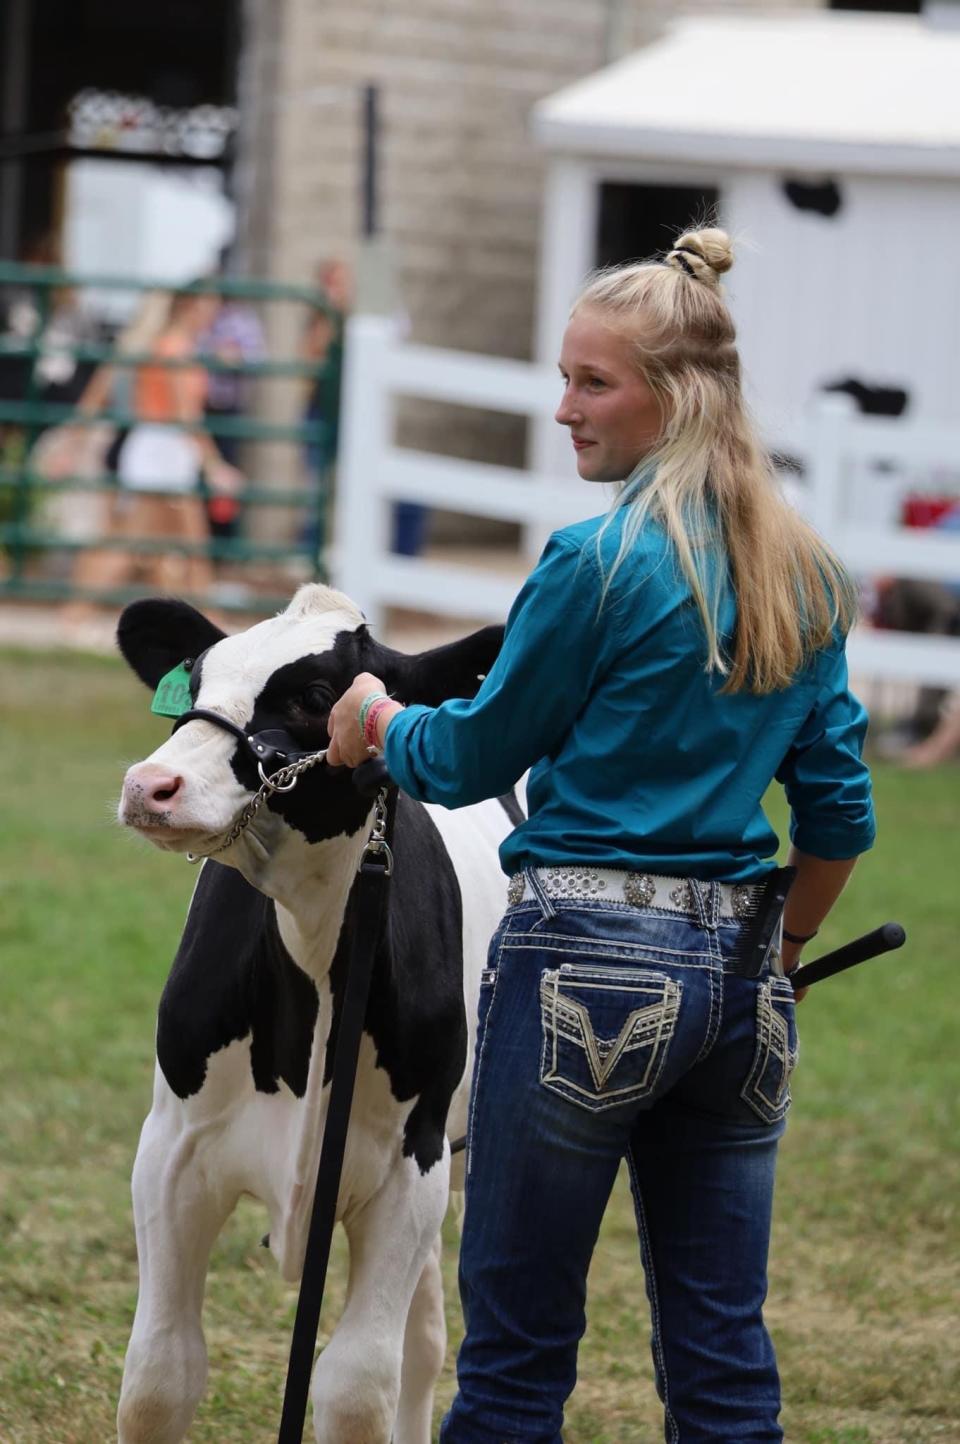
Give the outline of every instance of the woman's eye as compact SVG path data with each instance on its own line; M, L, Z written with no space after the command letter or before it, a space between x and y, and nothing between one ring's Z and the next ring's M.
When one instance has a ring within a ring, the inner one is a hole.
M593 389L601 389L605 387L606 383L602 378L596 377L590 377L588 384Z

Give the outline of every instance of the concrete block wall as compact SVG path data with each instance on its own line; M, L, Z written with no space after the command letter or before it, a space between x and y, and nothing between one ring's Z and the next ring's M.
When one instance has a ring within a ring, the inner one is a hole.
M278 278L307 280L323 256L354 256L359 235L362 146L360 91L367 82L379 85L381 99L380 220L397 258L401 303L416 341L521 358L532 354L544 158L529 133L529 111L537 100L652 38L680 8L675 0L401 0L248 0L248 46L270 52L250 69L260 79L251 103L269 107L269 124L247 126L248 145L267 147L257 166L258 185L245 202L247 227L258 268ZM509 464L523 458L524 428L517 420L418 404L405 407L400 431L407 444ZM743 0L736 6L699 0L695 10L787 9L786 0Z

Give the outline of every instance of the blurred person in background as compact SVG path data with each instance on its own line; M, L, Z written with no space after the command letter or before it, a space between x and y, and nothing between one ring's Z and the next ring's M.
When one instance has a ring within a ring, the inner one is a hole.
M76 584L87 590L105 590L122 585L139 570L151 584L167 592L188 592L198 596L208 591L214 577L205 548L209 537L206 511L197 484L201 473L212 495L235 495L244 481L240 472L223 457L213 438L202 429L209 376L198 355L198 339L211 326L220 303L215 293L186 290L173 295L166 320L149 350L154 360L136 368L133 381L133 413L136 419L118 452L117 467L119 490L112 512L110 529L115 538L170 540L171 549L139 554L120 547L88 552L77 569ZM69 615L79 621L82 601L70 607ZM178 551L177 542L187 543L190 552ZM178 366L156 364L173 361L184 363Z
M315 427L314 439L306 445L305 454L314 500L314 509L302 534L303 543L315 549L323 544L323 513L332 494L339 440L345 325L354 301L354 278L351 270L342 259L327 259L318 266L316 282L329 303L329 309L313 311L306 324L301 350L301 358L317 366L316 377L310 388L302 421ZM428 510L417 503L397 502L393 508L392 551L403 555L418 556L425 541ZM402 330L408 329L409 319L405 315L398 318Z
M936 767L950 761L960 753L960 690L948 694L941 706L941 713L932 731L924 740L905 749L898 758L902 765L910 769L923 770Z
M70 287L41 287L22 282L3 288L0 298L0 334L9 351L0 357L0 399L11 401L26 401L32 382L36 400L53 405L74 405L93 373L93 362L76 359L75 348L99 340L99 328L96 317L81 305L76 291ZM60 268L61 264L60 246L54 233L45 232L31 240L18 257L23 265ZM2 424L5 440L16 439L21 450L26 423ZM17 347L39 340L37 356L16 355ZM29 428L35 436L50 429L56 422L45 420Z
M960 693L942 687L926 685L918 687L914 711L905 726L881 735L876 744L878 753L911 768L928 768L948 760L960 749ZM874 620L883 628L929 635L960 636L960 580L946 581L932 579L894 578L879 587ZM922 524L944 533L960 534L960 500L945 500L936 504L931 517Z
M222 362L233 363L256 362L262 360L266 353L264 330L256 310L248 303L228 298L223 299L211 323L198 339L198 350L201 356L211 356ZM211 420L243 418L249 410L253 389L253 378L242 373L211 368L208 375L205 414ZM216 539L232 539L238 535L241 518L241 499L236 495L221 491L218 495L207 495L206 507L210 533ZM217 435L216 442L221 456L233 466L239 466L241 439L233 435Z
M302 420L312 428L312 438L306 443L304 453L311 494L311 505L301 533L301 542L315 552L323 545L325 513L332 493L339 438L345 324L354 299L354 280L350 267L341 259L327 259L319 264L315 281L328 303L327 308L313 310L307 318L300 349L301 359L316 368L308 389Z
M93 482L110 478L116 484L117 457L129 430L126 421L102 414L111 412L129 420L133 412L133 367L109 361L94 370L75 406L76 421L66 422L45 432L32 449L30 467L45 480L56 481L71 477ZM63 537L92 542L115 529L115 493L66 489L45 507L48 523ZM114 340L114 355L133 357L149 351L166 323L170 308L170 292L154 291L144 294L132 319ZM109 553L79 552L74 564L74 584L81 588L89 578L92 586L105 567L108 573L113 561ZM89 604L78 602L68 604L65 618L80 621L94 611Z
M132 366L106 361L94 371L76 402L75 414L92 422L104 412L117 413L126 418L133 417L135 372ZM171 308L171 296L168 291L154 290L143 295L131 321L115 338L113 349L115 355L132 357L149 352L166 325ZM65 470L78 469L70 464L81 458L93 428L79 420L65 423L58 429L58 454ZM109 428L109 443L101 459L107 473L116 475L118 455L130 430L125 421L108 421L104 425Z

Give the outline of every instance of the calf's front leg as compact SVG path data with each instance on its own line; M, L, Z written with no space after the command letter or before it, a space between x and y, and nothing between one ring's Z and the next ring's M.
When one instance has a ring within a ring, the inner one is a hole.
M118 1444L180 1444L187 1432L206 1384L207 1354L201 1323L201 1310L210 1251L220 1229L236 1203L237 1193L215 1186L216 1171L197 1157L202 1141L198 1131L183 1127L170 1110L152 1111L144 1125L133 1173L133 1201L140 1277L137 1307L126 1357L117 1418Z
M431 1438L434 1390L445 1360L447 1339L441 1266L442 1239L438 1234L417 1284L409 1310L404 1339L400 1394L394 1436L394 1444L423 1444Z
M406 1387L405 1344L412 1301L429 1263L433 1262L448 1193L449 1155L446 1148L442 1159L422 1175L414 1158L400 1158L378 1194L344 1220L350 1245L350 1270L345 1308L332 1337L315 1366L312 1388L315 1436L318 1444L429 1444L433 1378L427 1384L423 1367L427 1353L418 1339L419 1362L409 1379L422 1398L399 1411L402 1379ZM436 1274L429 1274L423 1286L425 1293L421 1320L436 1323L430 1300L435 1300ZM425 1407L422 1396L425 1388L429 1398Z

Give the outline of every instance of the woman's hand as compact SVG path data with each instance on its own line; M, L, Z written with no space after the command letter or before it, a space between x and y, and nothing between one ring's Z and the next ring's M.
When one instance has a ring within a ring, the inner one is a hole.
M211 458L206 464L204 469L207 482L212 492L221 496L236 496L243 488L245 481L244 475L240 470L221 458Z
M365 698L375 692L382 693L386 690L382 681L371 674L361 672L331 710L328 727L330 741L327 753L327 763L332 766L356 767L369 758L368 748L360 732L359 721L360 708Z

